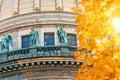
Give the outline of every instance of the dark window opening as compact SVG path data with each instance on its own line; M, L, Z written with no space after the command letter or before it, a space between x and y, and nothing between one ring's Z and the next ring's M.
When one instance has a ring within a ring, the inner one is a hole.
M67 34L67 42L69 46L77 46L77 42L76 35L74 34Z
M44 36L44 45L54 45L55 44L54 41L54 33L45 33Z
M25 48L30 47L30 36L28 35L26 36L22 36L22 48Z

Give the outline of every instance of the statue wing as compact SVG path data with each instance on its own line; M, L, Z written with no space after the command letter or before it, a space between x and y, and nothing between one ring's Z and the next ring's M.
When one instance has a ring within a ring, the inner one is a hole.
M40 43L39 34L37 30L36 33L36 41Z
M12 47L14 46L13 41L11 35L8 35L8 39L9 43Z

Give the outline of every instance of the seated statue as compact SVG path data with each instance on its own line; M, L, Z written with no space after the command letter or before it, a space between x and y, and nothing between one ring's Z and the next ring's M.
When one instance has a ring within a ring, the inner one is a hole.
M40 42L39 37L39 36L38 32L33 29L35 28L31 28L30 37L30 46L36 46L36 43L39 42Z
M13 41L11 35L3 34L2 39L1 43L0 41L1 45L1 50L4 51L9 51L9 43L13 48Z
M59 42L62 43L67 43L67 35L65 31L61 28L57 31L57 33Z

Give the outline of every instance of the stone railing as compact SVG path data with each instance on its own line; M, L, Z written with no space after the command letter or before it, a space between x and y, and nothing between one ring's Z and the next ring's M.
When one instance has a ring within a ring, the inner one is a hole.
M75 52L77 48L76 47L66 46L42 46L38 47L35 47L25 48L17 50L5 52L1 52L0 55L0 63L7 62L7 61L16 60L28 58L43 57L55 57L53 56L58 57L56 56L61 57L73 57L73 53Z

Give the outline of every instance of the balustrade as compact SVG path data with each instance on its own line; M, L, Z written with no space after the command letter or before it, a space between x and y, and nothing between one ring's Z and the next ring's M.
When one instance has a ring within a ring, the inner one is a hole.
M20 49L6 52L1 52L0 55L0 63L13 60L17 60L27 58L42 57L55 57L53 56L58 57L56 56L61 57L73 57L72 53L73 55L73 51L74 53L76 51L76 47L66 46L42 46L38 47L33 47Z

